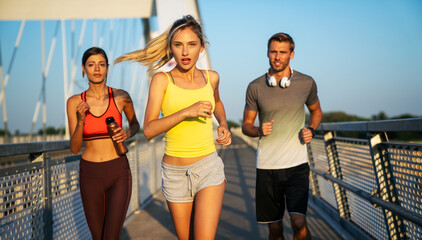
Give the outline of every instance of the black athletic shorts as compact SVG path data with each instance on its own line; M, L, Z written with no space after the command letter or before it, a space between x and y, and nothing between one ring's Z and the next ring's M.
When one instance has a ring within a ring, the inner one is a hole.
M287 204L287 209L289 213L297 213L306 215L308 198L309 184L309 167L307 163L306 163L287 169L257 169L256 186L256 217L258 222L265 223L281 221L283 217L285 209L285 205Z

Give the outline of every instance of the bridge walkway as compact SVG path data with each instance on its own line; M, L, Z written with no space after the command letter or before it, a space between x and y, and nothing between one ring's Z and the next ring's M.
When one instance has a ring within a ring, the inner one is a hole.
M217 232L216 239L228 239L233 240L240 239L267 239L268 231L266 224L257 224L255 220L255 161L256 155L255 150L250 147L238 137L233 137L233 142L231 146L219 149L219 154L222 158L224 162L227 181L222 211L219 226ZM143 209L137 212L126 221L122 234L122 240L151 239L177 239L171 218L163 195L160 193L155 195L148 205ZM308 226L312 234L312 239L319 240L342 239L344 237L337 234L310 205L307 216ZM293 239L293 234L287 214L283 221L285 235L286 239Z

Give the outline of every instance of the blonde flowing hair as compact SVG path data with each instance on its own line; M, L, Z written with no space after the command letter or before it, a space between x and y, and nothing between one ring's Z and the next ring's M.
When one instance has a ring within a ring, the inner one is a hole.
M190 27L198 37L201 41L201 45L204 45L205 41L205 37L203 33L200 25L191 15L187 15L182 18L177 20L173 23L172 27L168 29L163 33L150 41L145 48L134 51L123 55L119 57L114 60L114 64L119 63L125 61L138 62L144 65L149 66L148 69L157 69L165 65L172 59L173 55L170 50L172 40L176 32L185 28Z

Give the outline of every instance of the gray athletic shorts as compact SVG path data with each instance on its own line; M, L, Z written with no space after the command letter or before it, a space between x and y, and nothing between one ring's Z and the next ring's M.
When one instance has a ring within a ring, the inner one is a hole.
M215 152L210 155L193 164L185 166L176 166L167 164L162 161L162 192L167 201L172 202L192 202L199 191L207 187L218 185L225 181L224 166L223 162L216 152Z

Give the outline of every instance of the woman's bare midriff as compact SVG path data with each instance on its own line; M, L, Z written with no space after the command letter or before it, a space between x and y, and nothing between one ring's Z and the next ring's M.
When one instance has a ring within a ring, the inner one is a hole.
M112 141L110 137L106 139L99 139L95 140L85 141L85 149L82 155L82 158L87 161L96 162L104 162L109 161L115 159L119 157L116 152Z
M212 154L211 152L210 154L208 154L196 157L188 158L184 158L166 155L166 153L163 157L163 162L170 165L179 166L185 166L193 164L206 157Z

